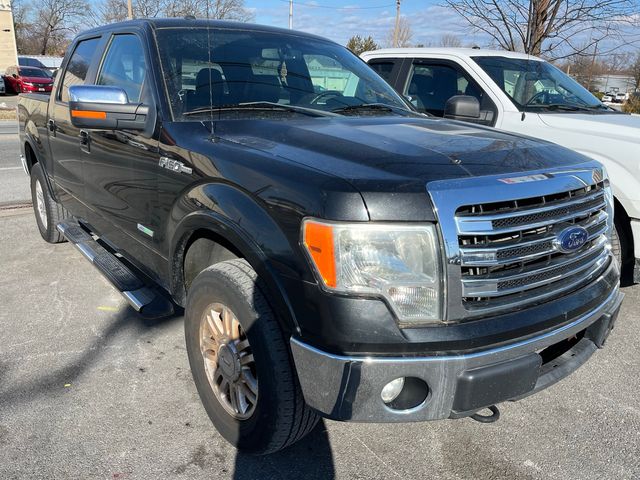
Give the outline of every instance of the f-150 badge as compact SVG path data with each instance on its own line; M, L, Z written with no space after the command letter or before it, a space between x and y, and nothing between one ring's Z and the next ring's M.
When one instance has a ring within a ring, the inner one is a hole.
M191 174L193 170L189 167L186 167L182 162L165 157L160 157L159 162L159 166L175 172L182 173Z

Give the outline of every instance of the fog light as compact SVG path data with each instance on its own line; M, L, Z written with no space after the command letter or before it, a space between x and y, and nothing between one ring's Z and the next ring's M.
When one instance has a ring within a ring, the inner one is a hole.
M381 393L381 397L384 403L390 403L394 401L398 396L401 392L404 386L404 377L400 377L390 382L384 386Z

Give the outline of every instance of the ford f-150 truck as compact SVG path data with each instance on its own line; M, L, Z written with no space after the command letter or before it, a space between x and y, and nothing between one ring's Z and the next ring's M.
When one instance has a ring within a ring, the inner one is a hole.
M261 26L200 20L132 20L79 34L70 47L50 97L26 94L18 100L24 167L31 177L35 216L41 236L50 243L69 239L142 315L160 316L184 306L186 344L192 372L203 406L221 434L240 449L256 453L276 452L311 431L318 417L365 422L402 422L470 417L486 422L498 419L496 403L528 396L569 375L602 346L615 321L621 300L618 265L611 252L613 201L606 171L595 161L553 144L419 114L368 66L342 46L316 36Z
M515 52L461 48L405 48L401 49L386 49L362 53L362 58L394 86L397 91L411 98L411 102L419 111L484 125L557 143L601 162L609 173L614 196L615 224L612 240L613 250L620 263L624 284L640 280L640 175L638 169L640 157L640 117L624 114L606 106L577 82L552 65L537 57ZM446 103L453 97L460 103L462 95L477 98L480 109L477 115L456 115L455 111L445 112Z

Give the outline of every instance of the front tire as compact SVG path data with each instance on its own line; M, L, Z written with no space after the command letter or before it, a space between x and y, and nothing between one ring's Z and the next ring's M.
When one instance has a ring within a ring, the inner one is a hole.
M633 284L633 273L635 261L632 239L628 220L629 219L617 214L614 218L614 228L612 232L611 240L612 252L618 262L621 274L621 286L628 286Z
M188 293L185 315L185 333L188 356L194 380L203 405L214 425L223 437L240 450L254 454L275 453L299 440L311 431L319 418L305 403L284 335L268 302L261 282L253 268L244 260L238 259L218 263L202 271L194 280Z
M56 225L63 220L68 217L68 213L64 207L53 199L49 190L44 173L39 163L37 163L32 167L31 174L31 191L33 207L39 232L44 240L50 243L60 243L65 241L64 236L57 230Z

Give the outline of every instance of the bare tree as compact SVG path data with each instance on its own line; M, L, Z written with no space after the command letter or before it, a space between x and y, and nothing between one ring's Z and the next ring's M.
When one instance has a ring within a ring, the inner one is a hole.
M446 47L457 48L462 47L462 40L458 36L451 34L442 35L439 42L441 47Z
M13 17L17 48L20 53L35 53L36 46L30 33L31 25L29 22L29 17L31 13L31 6L26 4L21 0L13 0L11 3Z
M640 52L638 52L635 57L635 61L631 65L629 72L634 82L634 87L636 91L640 91Z
M48 54L61 55L64 51L70 38L81 26L86 18L89 7L87 0L33 0L24 3L20 0L14 1L13 5L15 18L16 40L19 53L36 54Z
M380 47L376 43L371 36L363 37L359 35L353 35L349 40L346 45L354 54L359 55L362 53L369 51L376 50Z
M242 21L246 22L254 20L254 15L252 11L245 8L244 4L244 0L215 0L210 4L209 11L209 18L220 19Z
M251 21L254 17L253 12L244 6L244 0L133 0L132 7L134 18L175 17L194 16L202 18L220 19L242 21ZM111 23L127 19L127 5L126 0L104 0L96 6L94 14L94 23L98 24Z
M390 30L387 36L386 40L386 44L392 47L398 47L403 48L411 46L411 40L413 36L413 33L410 21L406 17L402 16L399 20L396 44L394 44L394 33L395 27Z
M572 54L587 54L604 39L629 37L625 32L626 27L638 24L638 9L637 0L445 0L445 4L459 14L476 29L489 35L501 48L512 51L521 51L534 55L541 55L551 59L563 58ZM579 45L575 42L583 42Z

